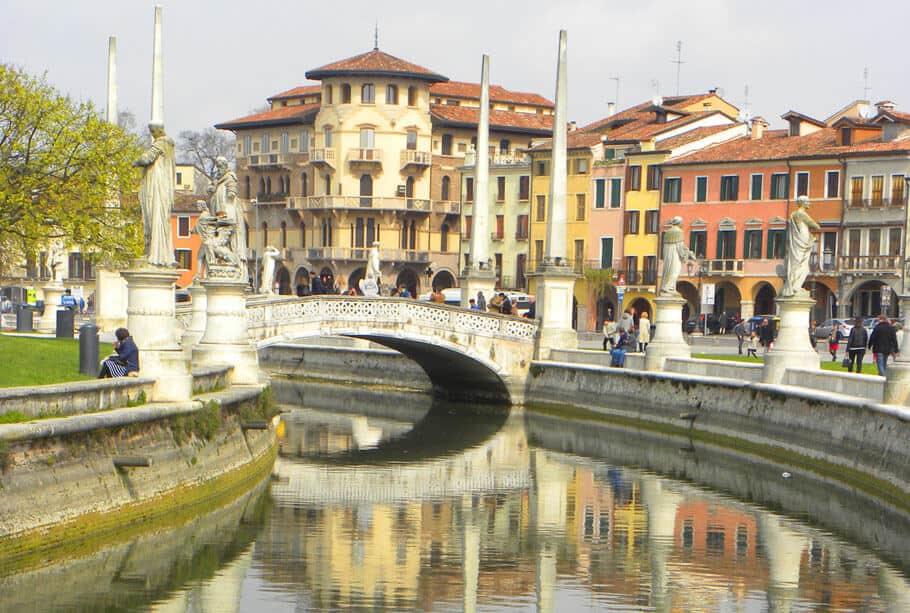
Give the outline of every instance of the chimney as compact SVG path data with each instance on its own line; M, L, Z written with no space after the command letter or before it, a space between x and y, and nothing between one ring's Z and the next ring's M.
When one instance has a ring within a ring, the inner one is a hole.
M568 130L569 132L573 132L578 129L577 128L577 122L575 121L572 121L568 122Z
M763 118L759 116L755 116L751 121L751 139L754 140L762 138L764 130L769 127L768 122Z
M614 115L616 112L616 103L614 102L608 102L607 105L607 115L608 117Z
M893 112L896 108L896 104L892 101L888 100L884 100L877 103L876 102L876 106L878 113L886 112Z

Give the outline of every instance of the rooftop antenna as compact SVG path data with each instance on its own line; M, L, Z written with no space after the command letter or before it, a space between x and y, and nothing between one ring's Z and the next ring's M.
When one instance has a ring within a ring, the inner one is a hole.
M619 92L620 82L621 78L618 76L614 76L609 79L615 81L616 84L615 89L615 94L614 101L619 109Z
M864 84L864 100L870 100L869 96L871 88L869 84L869 69L867 65L863 70Z
M678 40L676 44L677 54L677 60L671 60L671 63L677 64L676 95L679 96L680 94L680 80L681 64L685 63L685 61L681 60L682 45L682 41Z
M378 50L379 49L378 44L378 21L375 22L374 33L374 50Z

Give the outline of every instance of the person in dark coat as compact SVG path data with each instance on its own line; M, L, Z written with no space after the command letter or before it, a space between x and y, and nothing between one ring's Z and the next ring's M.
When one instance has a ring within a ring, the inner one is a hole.
M310 293L314 295L322 294L324 291L322 280L316 276L315 272L310 272Z
M138 373L139 369L139 351L129 332L126 328L118 328L115 332L116 340L113 345L117 355L106 358L102 363L98 378L105 378L129 376L132 373Z
M745 320L740 319L733 329L737 339L738 345L738 354L741 355L743 354L743 345L747 334L746 329Z
M896 357L898 353L898 346L896 332L886 316L880 315L879 320L869 338L868 347L872 350L877 367L880 376L885 376L888 356L892 356Z
M759 343L763 346L765 355L771 350L774 340L774 328L767 318L764 318L759 328Z
M854 372L854 365L856 373L861 373L862 369L862 363L868 341L868 332L862 324L862 319L857 317L852 328L847 341L847 358L850 362L848 369L849 372Z

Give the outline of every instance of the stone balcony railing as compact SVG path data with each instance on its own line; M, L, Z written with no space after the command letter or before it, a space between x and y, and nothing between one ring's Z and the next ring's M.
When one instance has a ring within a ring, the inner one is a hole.
M416 212L431 212L430 200L426 199L401 197L348 196L311 196L295 198L294 207L298 209L324 210L329 209L359 209L394 210Z
M366 262L368 258L370 247L359 248L337 247L312 247L306 249L307 259L311 261L323 261L327 260L346 261ZM426 263L430 262L430 252L421 250L394 249L384 248L380 250L380 259L385 262Z
M432 201L432 212L438 214L459 214L461 211L461 205L459 201L437 200Z
M508 154L496 153L489 156L489 162L491 166L517 166L530 165L531 159L529 155L521 154ZM477 156L476 151L467 151L464 157L464 167L470 167L475 165Z
M900 274L900 256L894 255L860 256L848 256L839 256L839 270L842 272L850 272L854 274L865 271L872 272L890 272L896 274Z
M411 165L422 167L431 165L431 154L427 151L405 150L401 152L400 161L401 169Z
M310 157L310 164L323 164L334 167L336 162L336 153L334 149L330 148L316 148L311 150Z
M351 149L348 154L348 161L349 163L382 165L382 152L380 149L372 148L357 148L355 149Z

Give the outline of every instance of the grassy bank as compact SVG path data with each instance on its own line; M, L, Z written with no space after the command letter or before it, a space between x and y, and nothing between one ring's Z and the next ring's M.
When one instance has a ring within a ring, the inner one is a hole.
M89 379L92 378L79 373L79 343L77 339L38 338L22 336L0 335L0 355L2 359L0 366L0 387L9 387L51 384ZM108 343L100 343L98 360L112 353L114 348Z
M743 362L755 364L763 364L763 359L760 354L758 358L751 358L744 355L728 354L705 354L692 354L693 358L733 361L738 362ZM844 372L848 370L842 367L841 362L844 356L839 352L837 361L833 362L829 359L821 362L821 368L825 370ZM862 374L873 375L877 375L878 371L871 357L871 352L866 352L863 363Z

